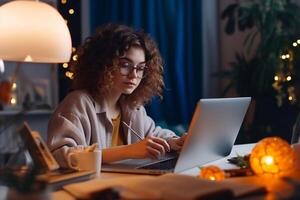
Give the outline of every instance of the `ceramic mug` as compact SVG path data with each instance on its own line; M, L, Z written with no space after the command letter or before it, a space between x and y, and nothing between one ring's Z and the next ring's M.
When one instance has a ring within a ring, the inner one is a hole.
M98 174L99 174L101 170L101 166L102 154L101 150L96 150L94 151L78 151L70 152L68 155L68 165L73 169L80 171L95 171L97 175Z

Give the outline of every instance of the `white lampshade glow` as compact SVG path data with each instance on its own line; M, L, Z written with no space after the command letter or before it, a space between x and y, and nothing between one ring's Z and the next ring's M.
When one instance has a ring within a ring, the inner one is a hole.
M72 51L72 45L70 32L63 18L55 8L45 3L37 1L28 1L20 0L18 1L14 1L3 4L0 8L0 59L11 61L31 62L48 63L59 63L68 62L70 59Z

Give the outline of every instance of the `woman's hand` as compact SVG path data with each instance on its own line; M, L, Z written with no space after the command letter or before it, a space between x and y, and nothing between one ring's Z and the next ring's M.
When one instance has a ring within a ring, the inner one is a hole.
M158 159L165 154L165 153L170 151L170 147L167 141L161 138L156 137L152 136L150 136L136 143L128 145L123 145L105 149L102 150L102 162L105 163L110 163L116 161L127 159L131 159L135 158L138 159L143 158L147 158Z
M187 135L187 133L185 133L179 138L171 138L167 140L167 141L170 146L171 150L180 151L184 143L185 139Z
M170 151L170 147L167 141L161 138L152 136L148 136L150 137L147 137L143 140L137 143L130 145L131 147L133 157L138 158L144 158L148 157L154 159L158 159L165 154L165 153Z

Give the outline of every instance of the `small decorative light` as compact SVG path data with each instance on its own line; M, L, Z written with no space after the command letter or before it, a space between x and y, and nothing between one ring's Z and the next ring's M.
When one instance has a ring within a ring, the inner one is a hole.
M74 47L72 47L72 52L75 52L76 50L76 48Z
M62 5L63 4L66 4L67 2L67 0L61 0Z
M10 101L11 104L14 105L17 103L17 102L16 98L12 97Z
M12 85L12 89L13 91L16 90L17 86L18 85L14 82Z
M70 15L74 14L75 10L74 12L74 9L69 9L69 14L72 14Z
M297 43L295 42L294 41L292 45L295 47L297 46Z
M225 172L223 170L216 166L211 165L206 167L201 168L201 170L199 176L201 178L213 181L219 181L225 179Z
M75 78L73 77L73 73L69 71L68 70L65 74L65 76L71 79Z
M255 147L254 147L250 156L250 165L252 169L257 175L269 177L280 177L289 173L293 170L294 165L295 161L295 152L288 143L284 140L278 137L269 137L264 139L257 143Z
M63 65L63 68L68 68L68 63L63 63L62 67Z
M298 38L297 43L300 44L300 39L299 40Z
M282 55L281 57L283 60L286 59L286 55Z
M292 77L291 79L291 76L287 76L286 79L287 81L291 81Z
M290 95L288 98L289 101L292 101L293 99L292 95L291 97Z
M285 58L290 58L290 55L288 54L284 55L287 57Z
M276 74L276 76L274 76L274 80L277 81L279 80L279 78Z
M72 59L75 61L77 61L78 55L73 55Z

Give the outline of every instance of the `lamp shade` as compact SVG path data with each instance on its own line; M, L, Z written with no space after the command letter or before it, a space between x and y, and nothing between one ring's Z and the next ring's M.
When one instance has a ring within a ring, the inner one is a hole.
M52 63L69 62L72 50L72 45L70 33L64 19L55 8L45 3L37 1L27 1L21 0L19 1L14 1L6 3L0 7L0 59L11 61L40 62L41 63Z

